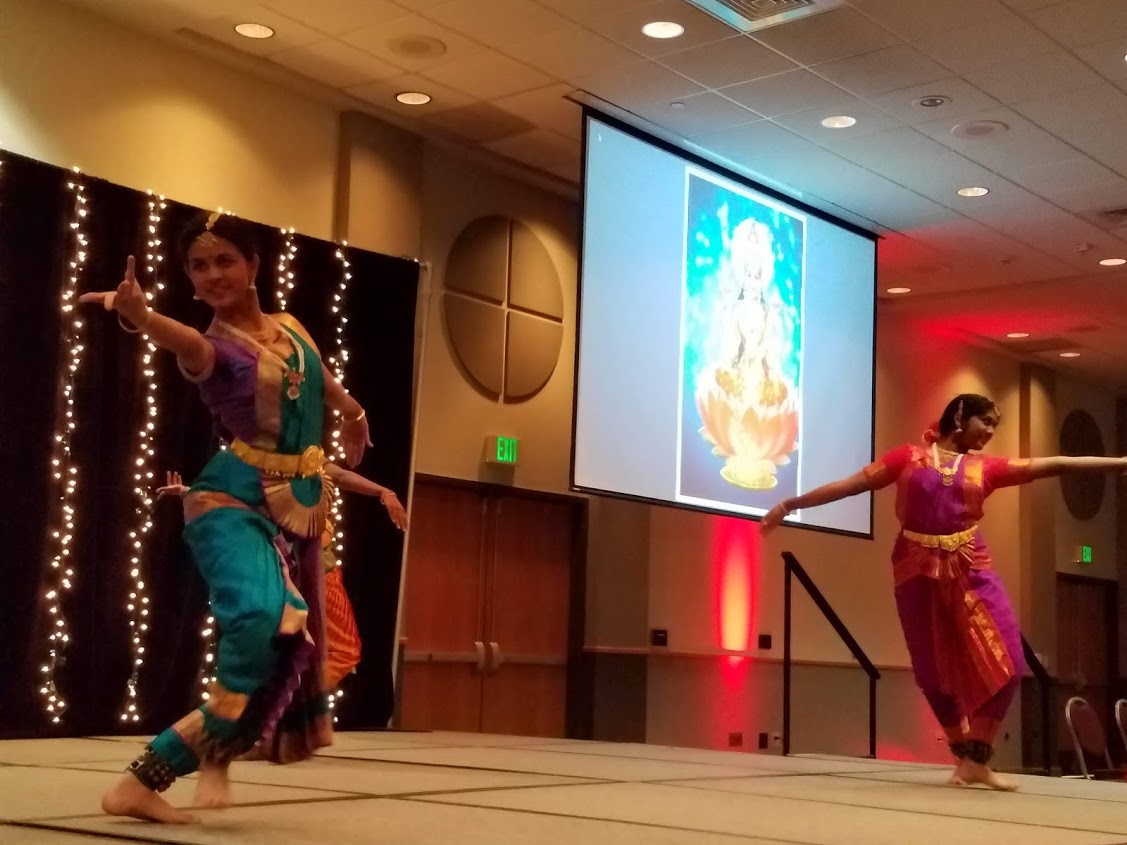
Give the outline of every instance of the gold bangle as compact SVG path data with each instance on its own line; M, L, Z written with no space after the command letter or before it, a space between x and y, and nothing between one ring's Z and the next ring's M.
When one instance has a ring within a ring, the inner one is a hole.
M133 326L127 322L119 312L117 315L117 320L121 328L128 333L139 333L142 331L139 327Z

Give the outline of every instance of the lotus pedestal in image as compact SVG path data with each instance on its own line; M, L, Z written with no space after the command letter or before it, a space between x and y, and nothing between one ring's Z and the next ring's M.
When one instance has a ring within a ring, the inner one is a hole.
M698 384L696 402L703 425L699 432L713 447L713 454L727 458L720 474L730 484L750 490L768 490L777 486L777 467L787 464L797 445L798 415L793 391L780 379L757 378L755 384L749 384L743 374L735 370L721 367L705 375Z

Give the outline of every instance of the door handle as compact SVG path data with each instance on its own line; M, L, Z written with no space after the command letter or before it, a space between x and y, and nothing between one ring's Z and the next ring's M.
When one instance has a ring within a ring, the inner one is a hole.
M486 672L486 655L485 644L480 641L475 641L474 646L477 657L476 666L479 672Z
M490 647L492 659L492 671L497 671L503 663L503 656L499 644L496 642L491 642Z

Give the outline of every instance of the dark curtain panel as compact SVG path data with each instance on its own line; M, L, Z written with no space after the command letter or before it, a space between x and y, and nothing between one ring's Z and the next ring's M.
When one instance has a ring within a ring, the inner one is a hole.
M55 680L69 707L60 726L49 724L39 693L48 626L45 595L52 554L47 540L58 523L58 492L49 475L64 346L59 298L70 271L74 203L69 172L0 151L0 328L6 343L0 391L0 529L5 545L0 557L0 638L0 737L156 732L198 704L207 592L180 537L183 519L177 501L156 504L142 568L150 612L139 684L140 725L120 720L133 658L129 622L131 533L142 524L133 482L146 385L140 365L146 342L119 329L113 316L93 307L83 312L85 352L76 390L76 429L71 443L78 475L73 563L75 585L62 604L72 637ZM414 327L418 266L411 262L344 247L352 275L346 297L347 386L367 410L375 444L358 471L406 496L411 446ZM403 543L376 499L345 497L346 581L365 646L359 673L345 681L346 695L339 712L341 728L381 726L392 713L391 662ZM135 254L142 286L152 290L155 281L144 270L150 237L149 195L82 175L89 212L82 222L89 244L80 290L110 290L121 280L127 254ZM180 470L188 484L218 446L218 435L193 386L182 379L168 353L157 353L154 487L166 470ZM334 348L339 316L330 310L344 270L335 244L294 234L296 288L288 293L289 311L306 326L327 359ZM178 231L199 210L167 200L158 228L160 277L165 284L153 304L160 312L204 330L210 311L195 300L175 254ZM261 264L256 287L265 310L276 311L275 279L286 235L275 228L260 226Z

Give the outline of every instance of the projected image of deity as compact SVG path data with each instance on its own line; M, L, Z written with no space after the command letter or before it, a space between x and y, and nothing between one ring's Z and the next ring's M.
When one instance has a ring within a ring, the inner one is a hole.
M718 182L704 172L688 171L684 284L682 300L682 363L679 498L704 504L730 504L754 510L764 509L797 492L801 421L802 299L805 253L805 219L729 182Z

